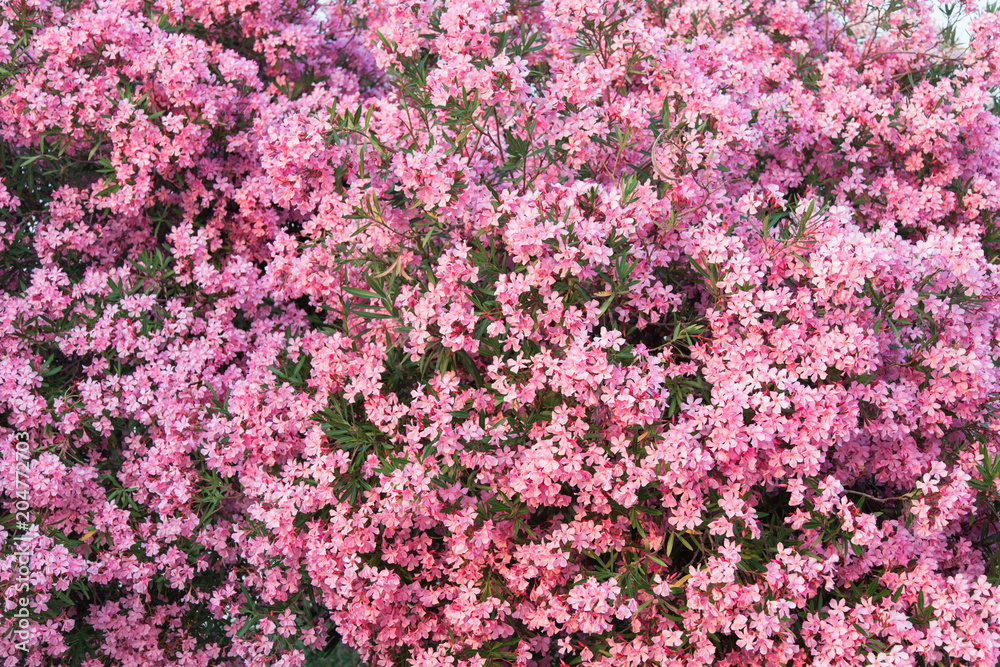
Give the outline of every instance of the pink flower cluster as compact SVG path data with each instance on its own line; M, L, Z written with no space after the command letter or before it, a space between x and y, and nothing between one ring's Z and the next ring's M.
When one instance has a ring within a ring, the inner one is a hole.
M511 0L365 0L350 3L213 0L16 0L0 4L0 512L1 663L13 665L297 665L340 638L372 666L663 667L996 665L1000 658L1000 230L1000 16L965 3L772 0ZM969 43L957 42L934 14L971 12ZM14 593L18 549L31 552L30 591ZM16 502L29 503L35 523L14 521ZM15 633L24 595L31 629ZM27 468L15 446L32 444Z

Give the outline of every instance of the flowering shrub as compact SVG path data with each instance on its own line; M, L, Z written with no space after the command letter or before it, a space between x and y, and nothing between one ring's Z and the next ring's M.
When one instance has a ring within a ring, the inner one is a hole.
M929 1L643 0L362 0L339 3L215 0L10 0L0 5L0 253L0 430L4 606L0 652L5 665L293 665L340 637L373 666L995 665L1000 658L1000 449L995 408L1000 360L1000 104L1000 14L974 14L967 47ZM27 553L30 581L15 579Z

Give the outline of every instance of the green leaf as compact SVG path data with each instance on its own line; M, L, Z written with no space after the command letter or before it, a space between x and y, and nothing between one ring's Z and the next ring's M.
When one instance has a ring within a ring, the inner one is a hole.
M599 316L604 314L608 309L611 305L615 297L613 296L608 297L605 301L601 306L599 310Z
M252 616L247 618L247 619L236 634L237 637L242 637L246 635L251 629L257 625L257 619Z
M394 319L394 316L388 313L369 311L357 309L351 309L351 312L365 319Z
M351 287L343 286L342 290L347 293L357 297L370 299L381 300L381 297L377 294L373 292L359 289Z

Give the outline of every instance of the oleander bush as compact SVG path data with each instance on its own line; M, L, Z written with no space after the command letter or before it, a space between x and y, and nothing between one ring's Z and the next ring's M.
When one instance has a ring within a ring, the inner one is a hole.
M4 611L0 655L6 666L318 665L341 641L371 667L600 666L995 666L1000 658L1000 272L1000 13L974 4L863 0L6 0L0 3L0 423ZM30 580L17 578L22 555L30 561Z

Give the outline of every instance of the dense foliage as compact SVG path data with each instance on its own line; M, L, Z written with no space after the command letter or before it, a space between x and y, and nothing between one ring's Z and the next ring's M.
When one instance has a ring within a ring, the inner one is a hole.
M5 602L0 658L13 665L295 665L342 639L371 665L458 666L996 665L1000 655L1000 426L994 404L1000 378L1000 236L1000 16L989 9L972 17L969 42L956 39L955 22L966 8L913 0L537 0L343 0L3 0L0 12L0 481ZM30 553L30 586L16 590L20 553ZM16 519L27 502L33 521Z

